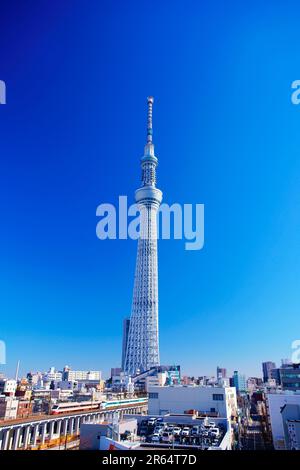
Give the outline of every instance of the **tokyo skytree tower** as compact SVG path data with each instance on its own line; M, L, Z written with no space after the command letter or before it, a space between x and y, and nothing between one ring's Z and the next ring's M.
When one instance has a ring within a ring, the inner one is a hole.
M129 375L135 375L138 370L142 372L160 364L159 363L158 304L158 273L157 250L157 214L162 198L162 192L156 188L156 169L158 160L154 153L152 118L153 97L148 97L147 142L144 148L144 154L141 159L142 177L142 187L135 191L135 199L140 212L140 235L138 243L131 316L127 344L124 369Z

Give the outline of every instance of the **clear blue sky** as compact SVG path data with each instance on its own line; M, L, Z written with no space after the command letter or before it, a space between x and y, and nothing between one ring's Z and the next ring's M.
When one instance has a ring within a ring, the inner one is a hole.
M50 366L109 370L120 363L122 319L130 313L136 250L135 241L101 241L96 238L96 207L102 202L117 202L119 195L127 195L132 200L140 179L139 161L145 141L146 95L155 95L154 122L156 152L159 158L158 181L166 203L205 203L205 248L199 252L185 251L183 241L159 241L160 342L162 363L180 363L184 372L191 374L213 374L217 365L249 374L261 374L261 361L291 357L291 341L300 337L300 245L299 240L300 218L300 107L291 104L291 82L300 78L299 31L300 2L264 1L218 1L213 3L193 1L69 1L6 1L1 2L0 51L1 55L0 78L7 83L7 106L0 106L1 137L0 142L1 165L0 180L1 219L0 242L0 338L7 343L7 366L0 366L0 370L13 373L17 359L21 359L21 372L46 369Z

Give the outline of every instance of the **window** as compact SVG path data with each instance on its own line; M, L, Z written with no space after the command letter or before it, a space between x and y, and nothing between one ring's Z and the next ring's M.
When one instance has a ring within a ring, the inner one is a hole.
M213 400L216 401L223 401L224 399L224 398L223 394L213 394Z
M158 399L158 393L149 393L149 399Z

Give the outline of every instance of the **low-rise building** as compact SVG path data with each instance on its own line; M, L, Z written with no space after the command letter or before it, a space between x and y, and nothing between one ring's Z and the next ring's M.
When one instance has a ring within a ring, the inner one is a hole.
M97 382L99 383L101 379L101 371L97 371L77 370L72 370L66 366L63 371L62 378L63 381L92 381Z
M19 401L14 397L8 396L4 396L0 397L0 420L5 420L16 419Z
M30 400L19 400L18 403L17 414L17 418L24 418L32 415L33 409L33 402Z
M17 385L17 381L13 379L3 379L1 380L0 381L0 395L13 396L14 396L16 391Z
M137 433L137 420L135 419L130 418L123 420L118 420L110 422L104 422L100 424L92 424L90 423L82 424L80 430L80 450L100 450L101 448L100 442L102 437L107 438L120 442L121 436L127 433L131 435L133 441L136 437Z
M281 413L283 422L284 433L285 443L285 448L289 450L300 450L300 405L291 404L287 404L281 409Z
M234 387L194 386L180 386L149 387L149 414L154 415L164 415L168 413L177 413L181 414L191 410L195 410L200 414L207 415L212 414L229 419L237 414L237 406L236 391Z
M273 445L276 450L282 450L286 449L285 435L284 428L284 423L282 417L281 410L287 405L300 405L300 393L289 392L285 391L279 391L276 393L266 393L266 401L267 423L269 431L272 435ZM285 412L284 416L287 420Z

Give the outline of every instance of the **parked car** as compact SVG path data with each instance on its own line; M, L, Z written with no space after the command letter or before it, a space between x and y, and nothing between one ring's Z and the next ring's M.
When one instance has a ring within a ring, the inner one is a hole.
M148 421L148 426L152 426L155 425L156 421L157 421L156 418L149 418Z
M172 431L173 435L176 436L180 436L181 432L181 428L179 427L174 427Z
M193 426L191 430L191 435L193 436L197 436L199 433L199 426Z
M219 429L215 427L213 428L211 428L209 432L210 434L216 437L218 437L220 433Z
M163 432L161 440L163 441L161 442L172 442L174 439L174 437L172 433L168 432Z
M188 427L184 427L181 431L181 436L189 436L190 434L190 428Z
M155 433L151 435L151 442L160 442L161 438L161 435L157 433Z
M163 433L164 429L163 427L156 426L154 430L154 434L158 434L161 435Z

